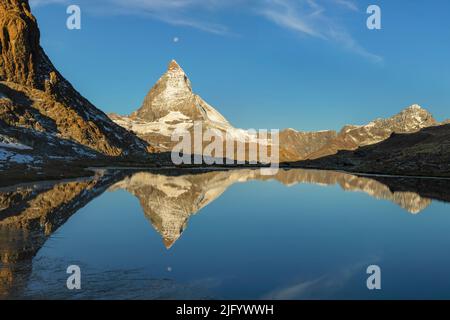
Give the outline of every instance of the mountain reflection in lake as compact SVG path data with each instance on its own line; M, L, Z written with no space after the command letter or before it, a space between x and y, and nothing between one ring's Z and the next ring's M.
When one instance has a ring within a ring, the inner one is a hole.
M228 171L152 171L99 171L95 177L73 181L48 182L0 189L0 298L125 299L199 299L206 298L257 299L450 298L450 258L447 252L450 244L450 217L448 213L450 197L450 180L359 176L340 172L308 170L281 170L274 176L262 176L259 170L242 170ZM383 290L375 292L366 289L366 268L372 264L380 265L383 271ZM66 289L67 267L74 264L82 268L82 290L73 292ZM201 211L201 217L192 218Z

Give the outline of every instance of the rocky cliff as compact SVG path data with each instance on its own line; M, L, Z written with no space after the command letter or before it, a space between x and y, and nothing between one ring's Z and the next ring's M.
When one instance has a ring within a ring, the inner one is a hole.
M9 136L22 142L31 148L38 148L40 154L51 154L52 149L48 150L42 146L42 140L47 141L47 145L51 145L59 140L62 145L72 144L76 148L69 153L66 147L65 155L83 157L87 155L122 156L134 156L144 154L147 150L147 145L128 131L112 122L108 117L77 92L69 82L57 71L40 45L40 34L36 19L32 14L27 0L2 0L0 4L0 69L0 125L1 133L5 136Z
M416 176L441 176L450 177L450 124L429 127L413 133L392 134L389 138L376 144L362 147L354 151L341 151L336 154L314 160L290 164L292 166L296 166L335 169L358 172Z
M175 122L178 120L184 120L201 121L208 125L225 129L231 127L228 121L215 109L207 103L199 96L193 92L191 83L183 69L178 64L174 59L169 64L167 72L163 75L149 92L145 98L142 107L132 114L132 118L136 118L151 122L159 121L164 118Z
M386 119L378 119L366 125L347 125L339 132L332 131L310 132L299 132L292 129L281 132L280 140L284 147L291 151L291 158L285 158L281 160L287 162L292 161L316 159L335 154L341 150L355 150L360 147L376 144L387 139L394 133L413 133L425 128L440 125L429 112L417 105L412 105L394 116Z

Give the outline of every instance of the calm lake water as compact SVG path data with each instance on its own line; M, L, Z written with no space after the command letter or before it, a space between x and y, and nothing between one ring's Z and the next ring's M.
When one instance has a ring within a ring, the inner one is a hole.
M450 204L450 180L376 177L363 177L339 172L306 170L280 171L276 176L263 176L258 169L208 172L134 171L101 171L93 178L71 181L51 182L0 189L0 298L49 299L327 299L450 299ZM68 265L79 265L82 273L82 290L70 292L66 287ZM381 266L382 290L368 291L366 268L371 265Z

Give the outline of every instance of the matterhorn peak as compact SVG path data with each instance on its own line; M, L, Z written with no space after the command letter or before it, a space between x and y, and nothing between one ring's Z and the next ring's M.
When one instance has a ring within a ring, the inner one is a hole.
M168 65L168 69L161 77L147 95L140 109L131 116L148 122L157 122L175 118L185 121L201 121L221 128L231 126L221 114L193 92L190 80L176 60L171 60Z
M181 69L182 71L182 69L179 64L178 64L176 60L172 59L174 60L171 60L168 67L168 71L172 71Z
M171 96L184 96L188 93L192 93L192 89L190 81L187 76L185 72L181 67L175 60L171 60L168 66L167 72L159 79L157 85L164 86L166 98L170 100Z
M417 104L414 104L405 109L408 110L418 110L416 111L420 110L424 110L421 106Z

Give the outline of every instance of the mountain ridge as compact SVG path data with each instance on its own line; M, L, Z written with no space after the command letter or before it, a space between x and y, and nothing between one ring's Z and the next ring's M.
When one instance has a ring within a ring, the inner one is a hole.
M0 71L0 170L10 172L30 171L45 165L57 168L62 167L66 168L78 160L79 168L93 164L120 163L124 160L148 166L169 164L167 157L175 143L171 139L173 132L181 130L192 132L194 122L201 121L205 130L211 129L230 132L232 138L246 143L250 141L262 145L262 141L255 138L246 130L233 127L222 114L193 91L191 82L182 68L175 60L170 61L167 71L148 92L140 108L129 116L107 115L82 96L58 71L52 63L40 44L40 33L37 21L31 12L28 0L1 0L0 5ZM363 126L346 125L339 131L302 132L291 129L280 131L280 162L295 165L302 161L315 160L337 155L340 163L344 154L355 162L361 162L361 154L374 154L374 147L392 149L391 141L397 141L411 148L411 141L417 140L413 154L437 166L432 156L447 162L446 153L439 151L444 144L438 139L447 139L446 133L448 121L438 123L429 112L417 105L413 105L388 119L377 119ZM437 175L442 170L447 170L444 163L437 170L427 171ZM392 162L391 166L405 158L401 157ZM358 169L371 170L359 164ZM422 161L422 167L428 165ZM415 161L409 157L408 162Z
M441 125L433 118L432 114L415 103L393 116L385 119L379 118L365 125L346 125L339 131L329 130L314 132L305 132L288 129L281 132L281 141L292 141L289 143L295 148L292 152L299 157L282 160L286 161L290 161L311 160L334 154L341 150L354 150L363 146L375 144L387 139L394 133L414 133L424 128ZM311 146L310 150L304 150L304 145Z
M393 134L387 139L372 145L363 146L354 150L341 150L335 154L330 155L315 159L299 161L285 164L290 167L317 168L324 168L332 170L343 170L351 172L362 172L376 174L398 175L405 176L446 177L450 177L450 124L441 123L443 124L424 128L416 132L410 133Z
M156 152L169 152L176 143L171 141L171 135L177 131L192 131L194 121L201 121L205 128L232 131L234 137L243 140L249 137L246 130L234 128L216 109L208 104L198 95L193 92L192 84L185 72L175 60L171 60L166 71L147 94L140 108L128 116L122 116L115 114L109 114L110 118L116 123L133 132L154 146ZM292 162L316 159L335 154L341 150L355 150L360 147L375 144L387 139L394 133L412 133L424 128L439 125L430 113L417 104L413 104L395 115L386 119L378 118L365 125L346 125L340 131L328 130L308 132L286 129L280 131L280 162ZM212 121L208 114L213 114L216 121Z
M0 35L0 93L5 98L0 99L1 108L0 119L4 134L15 134L18 129L41 132L72 141L84 148L89 149L100 155L117 157L145 153L147 149L146 143L139 139L110 120L105 113L99 110L78 92L56 69L40 45L40 33L36 18L32 15L28 0L5 0L0 5L0 26L3 31ZM16 134L14 138L21 140L20 134ZM27 144L35 144L29 138Z
M167 70L147 94L142 105L136 112L132 113L131 118L137 118L151 122L153 122L165 117L172 112L180 112L193 121L202 121L212 126L226 128L231 126L225 117L207 103L198 95L193 92L192 85L188 77L184 71L175 60L171 60L168 66Z

